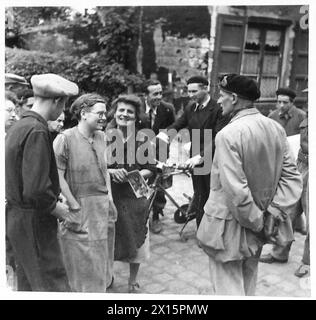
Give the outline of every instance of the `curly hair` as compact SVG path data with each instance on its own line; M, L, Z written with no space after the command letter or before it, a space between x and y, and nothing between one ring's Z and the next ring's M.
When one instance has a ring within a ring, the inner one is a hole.
M139 121L141 113L141 103L142 105L141 99L137 96L133 94L124 94L126 95L121 95L112 102L111 109L110 114L111 112L111 116L115 116L114 115L117 109L118 103L121 102L131 105L135 108L136 119L136 123Z
M105 98L98 94L94 93L87 93L89 94L84 94L77 98L72 104L70 108L70 112L74 118L76 118L79 122L81 119L81 111L84 110L90 111L90 110L94 105L98 103L102 103L107 104L107 100Z

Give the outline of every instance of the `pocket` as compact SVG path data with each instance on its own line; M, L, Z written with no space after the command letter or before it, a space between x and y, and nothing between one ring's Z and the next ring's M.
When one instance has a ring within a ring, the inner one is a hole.
M204 209L206 215L216 218L224 220L229 220L233 219L233 217L231 212L227 204L227 197L225 193L224 193L222 189L218 190L211 190L209 198L206 203Z
M209 248L213 250L224 250L225 248L223 238L224 231L225 229L225 225L226 221L222 219L218 219L211 216L204 215L198 229L197 234L197 238L201 243L204 247Z
M214 170L215 171L211 172L211 190L215 190L214 191L221 189L222 185L221 187L220 177L219 173Z

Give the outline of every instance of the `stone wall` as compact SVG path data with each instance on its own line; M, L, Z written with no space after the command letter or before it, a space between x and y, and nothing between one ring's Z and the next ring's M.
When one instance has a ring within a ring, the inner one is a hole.
M159 25L155 30L153 35L154 39L156 59L156 63L158 67L163 67L167 69L172 73L175 74L183 80L187 80L191 76L199 74L201 75L205 75L207 71L207 67L209 46L209 39L205 37L204 38L193 36L183 38L171 35L165 35L163 38L162 30Z

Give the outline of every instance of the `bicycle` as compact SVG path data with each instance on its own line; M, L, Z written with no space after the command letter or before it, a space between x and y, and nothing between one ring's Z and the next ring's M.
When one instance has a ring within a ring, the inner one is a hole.
M157 173L153 182L149 186L153 191L150 197L150 202L147 213L149 214L152 208L154 200L158 191L162 191L167 197L178 209L174 212L174 219L176 223L180 224L184 224L180 231L179 230L180 239L184 241L189 240L184 236L183 232L189 221L195 219L196 215L193 206L193 197L188 196L186 193L182 193L184 197L190 201L183 205L179 205L166 189L170 188L172 185L172 176L180 174L185 174L190 178L190 172L185 165L179 164L181 165L172 164L174 165L167 165L164 163L157 161Z

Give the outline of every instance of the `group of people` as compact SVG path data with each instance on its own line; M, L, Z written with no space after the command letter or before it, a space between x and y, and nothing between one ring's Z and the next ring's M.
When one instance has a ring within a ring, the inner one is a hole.
M176 118L173 105L162 100L162 85L157 79L146 82L144 99L132 94L119 95L109 106L105 98L95 93L80 94L77 84L55 74L33 75L30 80L33 89L32 106L17 115L15 86L29 87L28 82L22 77L6 73L6 229L7 263L14 268L18 282L18 290L48 291L105 292L114 282L114 261L123 261L129 263L128 293L142 292L137 277L140 264L150 257L149 230L155 233L163 231L160 220L166 201L163 192L158 192L154 200L151 220L148 213L149 199L145 197L136 197L129 182L129 173L136 170L149 184L157 174L155 162L144 162L138 157L130 158L146 147L145 158L150 153L160 162L167 162L170 143L176 134L165 134L187 128L191 139L190 157L184 165L192 170L193 200L191 208L195 211L198 243L208 256L212 290L214 294L254 295L258 264L262 247L268 240L266 229L267 216L271 215L287 229L285 243L288 248L293 240L292 220L294 224L294 209L302 198L303 210L307 215L306 202L308 173L306 133L302 140L299 159L304 159L304 191L302 196L302 179L288 145L283 124L262 115L253 105L261 95L256 81L244 76L233 74L223 76L219 82L220 96L216 103L208 92L209 81L201 76L191 77L187 82L189 101L180 117ZM286 112L278 108L275 114L283 120L282 112L287 114L286 124L295 118L304 120L300 127L306 131L307 120L290 102ZM72 103L69 110L77 125L61 132L65 118L63 111L69 97L77 97ZM277 91L278 103L283 105L288 88ZM205 174L198 171L206 162L206 157L214 158ZM212 130L211 141L205 140L205 129ZM199 146L194 145L195 130L199 130ZM148 128L154 133L154 139L149 139ZM274 234L277 245L281 238ZM271 255L276 261L282 259ZM163 147L167 152L160 152Z

